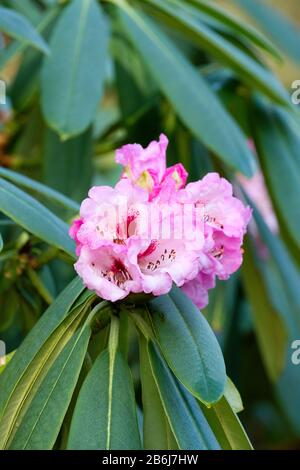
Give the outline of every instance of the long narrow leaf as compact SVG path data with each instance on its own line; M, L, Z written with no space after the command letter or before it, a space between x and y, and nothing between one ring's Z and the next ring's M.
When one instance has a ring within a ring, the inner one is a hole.
M36 193L52 201L73 212L79 212L79 206L76 202L57 191L41 183L21 174L5 168L1 167L0 170L0 176L18 185Z
M49 49L46 43L42 37L38 34L34 28L27 19L18 13L8 8L0 7L0 31L4 32L10 36L21 41L29 44L35 47L41 51L47 54L49 53Z
M163 32L158 29L154 23L125 3L118 3L113 1L116 5L118 19L122 27L142 56L159 87L169 99L182 120L197 137L231 167L236 169L248 175L252 173L254 167L253 156L247 147L242 132L221 104L206 82Z
M219 446L195 398L178 382L165 363L152 343L150 343L148 347L150 361L153 375L160 393L161 399L171 427L177 442L180 449L191 450L218 450Z
M276 102L283 104L290 105L290 99L283 87L274 75L253 59L231 43L198 20L197 19L197 11L189 6L183 6L179 1L161 2L158 0L147 0L147 3L156 6L156 11L161 13L163 19L171 26L183 31L184 34L205 50L206 50L226 65L230 67L246 81L250 87L254 87L261 91Z
M12 219L24 228L42 240L64 251L74 258L74 244L68 234L68 226L60 219L35 199L4 179L0 178L0 211Z

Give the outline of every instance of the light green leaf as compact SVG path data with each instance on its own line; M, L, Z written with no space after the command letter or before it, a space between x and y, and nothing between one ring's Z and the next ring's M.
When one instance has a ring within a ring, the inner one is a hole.
M155 379L165 411L174 435L180 449L189 450L218 450L219 446L196 400L176 379L162 359L154 346L151 342L148 347L150 361L153 375Z
M0 386L1 390L0 399L0 417L8 400L13 391L18 380L25 372L43 344L63 320L76 300L84 290L84 286L79 278L75 278L55 300L51 306L46 311L33 329L32 329L16 352L13 361L9 364L0 380ZM89 296L92 294L88 292Z
M113 356L105 349L95 362L80 391L73 415L68 444L68 449L137 450L141 448L136 412L136 407L132 380L129 368L118 350Z
M206 418L220 445L223 450L252 450L252 446L248 437L238 417L232 408L225 396L220 399L221 400L210 408L201 405L202 410Z
M89 326L84 326L73 337L68 343L50 368L35 395L27 411L23 417L22 421L18 422L18 429L11 442L9 447L10 449L31 450L49 450L53 447L59 432L76 384L86 352L91 332Z
M253 156L247 147L246 141L240 129L235 122L225 110L206 82L184 56L164 34L148 19L136 10L124 3L120 4L113 1L116 5L118 16L121 26L126 32L140 53L148 68L160 88L170 101L181 119L197 138L232 168L236 169L248 175L252 174L254 163Z
M256 88L276 102L290 106L290 99L284 88L272 73L270 72L248 55L197 19L197 10L191 7L182 5L182 3L172 0L168 3L157 0L147 0L147 2L156 7L155 12L170 26L181 31L197 45L211 54L226 65L233 69L251 88Z
M74 244L68 234L68 226L60 219L35 199L24 192L4 179L0 178L0 210L6 215L27 230L42 240L64 251L74 258Z
M3 244L3 239L1 233L0 234L0 253L3 249L4 243Z
M229 404L234 412L237 413L241 412L244 409L242 400L239 392L237 388L236 388L234 384L228 376L227 379L224 395Z
M0 31L2 31L8 35L25 43L29 44L43 52L47 54L49 53L49 48L44 40L37 32L27 19L18 13L8 8L0 7Z
M52 295L49 290L44 283L41 277L37 271L31 268L27 268L26 272L30 281L32 285L43 299L46 303L50 305L53 301L53 299Z
M22 373L12 385L12 389L7 399L3 404L0 422L0 448L5 449L9 448L13 441L19 426L23 419L46 376L49 369L55 361L65 346L74 335L79 325L85 316L89 304L87 303L73 309L71 313L62 321L41 346L32 359L28 366L23 369ZM8 368L1 376L1 380L6 381ZM12 366L16 360L17 354L10 363Z
M140 335L140 361L141 381L142 391L143 413L143 426L144 448L152 450L174 450L178 449L178 446L169 424L168 419L165 413L157 386L152 373L148 355L148 349L147 341Z
M42 106L45 117L49 125L65 139L83 132L92 122L96 114L98 104L102 93L105 70L106 51L108 39L108 29L100 6L96 0L74 0L64 10L55 26L50 42L51 54L45 61L42 71Z
M205 318L190 300L177 288L173 288L170 294L156 298L149 303L154 328L157 339L164 356L169 365L176 376L194 396L206 403L216 402L224 393L226 381L226 376L224 360L218 341Z

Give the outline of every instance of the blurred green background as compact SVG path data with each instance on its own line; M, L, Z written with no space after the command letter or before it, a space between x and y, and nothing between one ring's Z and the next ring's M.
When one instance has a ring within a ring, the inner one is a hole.
M76 40L80 27L81 1L7 0L0 3L25 17L50 46L51 56L43 55L34 37L31 43L13 34L0 19L0 78L7 82L7 103L1 106L0 161L0 177L13 182L44 203L68 223L76 215L77 205L67 207L50 198L28 180L17 179L20 175L45 184L78 203L84 198L91 184L114 184L120 176L120 169L114 162L114 151L124 143L137 142L145 145L163 132L169 137L168 159L170 164L180 161L186 166L192 182L210 171L217 171L233 183L237 194L256 207L254 211L255 226L246 237L244 267L227 282L220 282L211 294L209 305L204 312L217 335L225 355L228 374L240 390L245 410L239 415L256 448L300 449L300 366L292 363L292 342L300 338L300 208L300 130L299 107L291 102L291 83L300 78L300 6L298 0L224 0L204 2L163 0L129 1L127 10L110 1L99 2L101 9L101 30L89 17L81 52L76 56ZM0 213L0 231L5 244L0 256L0 338L6 342L8 353L15 350L46 308L75 274L70 260L57 249L47 245ZM237 175L243 172L249 175L262 170L273 209L279 228L274 231L268 224L262 195L248 192ZM136 358L134 352L131 359L134 371ZM251 139L257 151L248 147ZM74 11L68 14L71 3Z

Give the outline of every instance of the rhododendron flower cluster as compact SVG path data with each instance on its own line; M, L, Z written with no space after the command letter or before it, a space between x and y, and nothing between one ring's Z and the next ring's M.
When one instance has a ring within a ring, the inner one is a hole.
M79 218L74 221L70 229L70 236L75 240L78 259L74 267L85 285L104 299L114 301L124 298L131 292L138 293L142 292L156 295L167 294L175 282L201 308L208 303L208 290L214 287L216 278L226 279L239 268L242 262L242 244L247 225L251 216L251 210L232 194L232 185L216 173L209 173L202 180L186 185L187 173L182 164L166 167L166 151L169 140L162 134L158 142L151 142L147 148L134 144L126 145L116 151L116 161L124 167L122 177L114 188L106 186L96 186L90 189L87 199L82 202Z

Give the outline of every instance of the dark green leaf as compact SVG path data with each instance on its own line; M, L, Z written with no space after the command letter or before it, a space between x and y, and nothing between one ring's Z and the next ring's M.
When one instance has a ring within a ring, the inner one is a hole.
M141 447L137 420L133 386L130 371L120 352L110 355L108 350L104 350L95 362L84 383L80 392L72 420L68 444L68 449L137 450Z
M42 106L45 117L49 125L54 129L65 139L83 132L91 123L96 114L97 107L102 93L105 70L106 50L108 39L108 31L100 6L96 0L75 0L66 7L55 26L50 42L51 54L45 61L42 72Z
M147 350L148 346L146 340L141 335L140 340L140 361L141 379L142 391L143 413L143 425L144 447L146 449L159 450L168 450L179 449L171 429L160 398L159 392L152 373Z
M217 401L224 392L226 381L226 376L224 360L220 347L216 338L205 318L195 306L178 288L174 288L170 294L156 298L150 302L153 324L156 336L164 356L174 373L190 392L205 403L212 403Z
M151 342L148 348L150 361L152 370L160 395L164 408L174 435L180 449L189 450L206 450L204 449L216 450L220 448L196 400L176 379L162 359L154 346Z
M45 139L44 166L44 180L47 185L77 201L81 201L86 195L91 185L92 169L92 136L91 129L80 135L65 142L61 141L58 135L49 129L47 129Z

